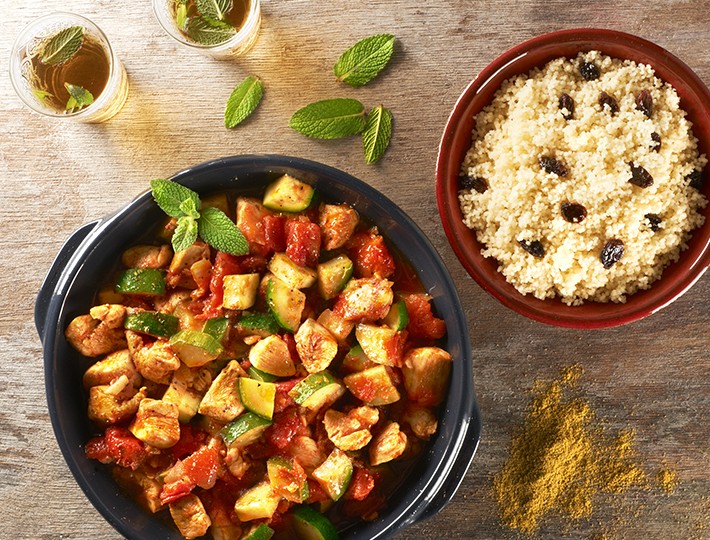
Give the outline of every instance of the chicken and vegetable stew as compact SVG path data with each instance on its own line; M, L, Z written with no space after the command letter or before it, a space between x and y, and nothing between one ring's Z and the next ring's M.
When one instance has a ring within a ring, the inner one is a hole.
M435 344L446 332L445 323L432 312L431 300L412 271L374 226L368 225L350 205L321 201L315 188L285 174L274 181L260 198L220 194L204 199L201 204L235 216L236 226L248 245L248 254L234 255L216 249L200 239L176 253L171 244L177 220L169 220L154 244L133 246L123 253L120 272L98 294L96 305L67 325L66 338L84 356L98 359L82 376L88 396L88 415L101 432L86 443L86 456L111 466L117 482L149 512L169 514L185 539L209 535L216 540L267 540L272 537L333 540L342 526L354 519L374 520L402 478L397 464L412 462L437 430L436 408L444 399L452 361L450 354Z

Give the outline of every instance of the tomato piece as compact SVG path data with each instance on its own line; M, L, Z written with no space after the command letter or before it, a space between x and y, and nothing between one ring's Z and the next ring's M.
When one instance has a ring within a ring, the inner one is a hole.
M195 485L188 477L183 477L174 482L169 484L165 484L162 489L159 497L163 504L168 504L177 500L189 494L194 489Z
M203 489L212 489L216 480L220 462L216 451L206 446L204 446L199 449L183 460L184 474L191 479L192 482Z
M330 498L319 482L311 478L307 479L309 491L309 496L306 503L310 504L329 500Z
M265 245L270 253L283 252L286 250L286 228L287 216L270 216L272 215L263 217L263 224L265 241Z
M430 296L423 294L411 294L404 299L407 308L409 319L407 330L410 336L414 339L434 340L443 337L446 332L445 322L441 319L435 317L432 312L430 302Z
M281 413L289 407L295 406L295 402L291 396L287 393L303 378L297 377L284 381L276 382L276 391L274 409L274 413Z
M293 220L288 220L286 224L286 255L296 264L303 267L313 267L317 266L320 256L321 236L320 227L315 223L309 221Z
M354 474L348 487L344 495L344 499L362 501L367 497L375 486L375 479L365 467L355 466Z
M266 431L264 435L267 440L280 450L285 450L297 436L308 435L308 429L303 419L299 413L297 407L290 407L283 411L274 415L273 424Z
M200 431L195 434L192 427L189 424L181 425L179 441L170 449L175 459L180 459L189 454L196 451L203 443L205 436L204 432Z
M354 264L356 276L365 277L369 277L377 275L381 278L385 278L393 274L395 270L395 264L394 260L385 244L383 237L376 233L376 228L371 230L358 233L351 238L347 245L349 255Z
M95 459L104 464L112 463L114 460L108 447L105 436L95 437L87 442L85 449L86 456L90 459Z
M147 458L150 454L145 444L134 436L129 430L123 427L112 426L106 429L105 435L106 443L110 454L118 465L124 467L129 467L135 471Z
M222 315L223 291L223 278L227 275L244 273L238 257L221 252L216 252L215 261L212 267L212 272L209 287L209 294L206 300L202 306L202 313L197 315L197 318L204 319L216 318Z

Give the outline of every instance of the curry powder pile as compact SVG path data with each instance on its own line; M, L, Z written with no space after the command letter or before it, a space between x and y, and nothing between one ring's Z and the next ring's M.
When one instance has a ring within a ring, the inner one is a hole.
M521 431L513 440L509 459L494 480L493 486L503 524L525 533L533 533L545 517L554 512L574 519L592 514L594 498L599 493L620 493L644 479L644 473L634 460L634 434L630 431L623 431L614 437L608 436L598 423L590 406L581 399L568 396L570 387L574 385L582 372L578 366L563 370L560 379L544 384L538 382L533 390L534 398Z

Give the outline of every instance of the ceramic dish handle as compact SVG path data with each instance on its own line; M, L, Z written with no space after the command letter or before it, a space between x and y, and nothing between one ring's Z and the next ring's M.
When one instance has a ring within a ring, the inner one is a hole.
M102 220L97 220L86 224L77 229L63 245L54 260L41 286L36 299L34 312L35 324L37 331L42 342L44 342L44 335L47 312L52 298L54 294L59 280L71 257L78 247L86 237L96 226Z
M469 468L479 443L481 430L481 421L480 412L476 404L474 413L471 418L465 433L460 436L461 449L445 480L431 500L426 506L420 515L416 516L413 524L417 524L427 520L441 512L454 496Z

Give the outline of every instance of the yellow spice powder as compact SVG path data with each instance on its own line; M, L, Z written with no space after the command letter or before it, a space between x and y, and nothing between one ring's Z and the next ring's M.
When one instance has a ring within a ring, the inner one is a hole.
M534 398L521 431L513 440L510 457L500 473L495 477L493 486L503 524L526 533L533 533L548 514L558 512L573 518L578 518L592 514L594 495L603 492L618 493L641 481L645 475L634 460L634 433L625 430L612 439L600 428L589 405L581 399L568 396L570 387L574 386L582 372L581 368L574 366L563 371L559 379L545 384L537 383L533 390Z

